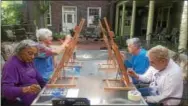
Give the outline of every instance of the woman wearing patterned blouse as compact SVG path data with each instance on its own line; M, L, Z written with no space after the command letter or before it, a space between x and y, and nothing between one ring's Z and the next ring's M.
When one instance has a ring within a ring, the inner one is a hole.
M55 63L54 55L56 55L64 51L65 46L68 46L68 42L70 42L71 38L66 38L64 42L65 43L63 43L59 46L61 47L53 48L50 47L52 43L52 33L49 29L45 28L42 28L38 30L36 34L39 41L39 46L38 44L39 50L39 52L37 56L36 56L34 61L35 65L35 66L39 72L42 76L46 83L48 81L52 74L54 69Z

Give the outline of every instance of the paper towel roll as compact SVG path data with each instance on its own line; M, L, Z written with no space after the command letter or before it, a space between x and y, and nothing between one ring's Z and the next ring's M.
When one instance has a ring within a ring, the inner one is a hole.
M132 91L128 91L128 99L134 101L140 101L141 97L141 93L140 92L135 90L130 90Z

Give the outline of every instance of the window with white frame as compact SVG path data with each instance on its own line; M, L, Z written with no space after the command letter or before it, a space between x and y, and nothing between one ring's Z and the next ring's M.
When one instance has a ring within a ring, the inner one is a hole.
M49 5L49 8L47 12L47 18L46 16L47 20L47 26L51 26L52 25L51 18L51 5Z
M98 25L99 20L101 17L101 7L88 7L87 12L87 27L94 27Z

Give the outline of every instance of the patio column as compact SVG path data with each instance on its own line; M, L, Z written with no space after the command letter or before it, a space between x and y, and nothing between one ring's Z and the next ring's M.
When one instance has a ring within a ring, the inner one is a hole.
M180 29L179 44L178 50L180 51L180 49L185 49L186 51L187 47L187 40L188 36L187 38L188 34L187 32L188 30L187 31L188 27L187 20L188 16L187 18L188 14L187 16L188 12L188 1L184 1L184 5L182 10L183 12L182 13L181 22Z
M119 5L116 5L116 15L115 28L115 35L117 35L118 31L118 27L119 15Z
M109 3L111 3L110 6L110 18L111 28L114 29L115 28L113 24L114 19L113 21L114 14L115 12L114 11L114 6L115 8L114 4L116 4L112 1Z
M147 29L146 37L147 45L148 47L150 44L151 37L150 33L152 33L153 25L154 12L154 8L155 0L150 0L149 5L149 12L148 16Z
M136 10L136 1L134 0L133 2L132 9L132 13L131 24L130 37L131 39L134 35L135 24Z
M169 31L170 27L169 29L170 22L169 24L170 20L170 15L171 7L168 7L168 15L167 20L167 24L166 29L167 27L167 32L169 32Z
M121 36L123 36L124 28L124 24L125 20L124 22L125 14L125 2L123 5L122 17L122 21L121 24L122 22L121 27Z

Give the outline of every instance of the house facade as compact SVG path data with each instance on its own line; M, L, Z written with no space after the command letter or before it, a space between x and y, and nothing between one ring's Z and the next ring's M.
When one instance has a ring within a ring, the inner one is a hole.
M84 27L94 27L96 26L95 21L101 18L106 17L108 18L110 24L113 24L114 16L114 10L113 6L115 6L115 2L114 4L113 0L88 0L90 1L85 0L81 1L73 0L64 0L60 1L50 1L49 11L48 12L46 17L47 19L48 29L49 27L52 31L59 32L69 32L70 29L74 28L75 25L79 24L81 18L87 19L86 20ZM34 8L37 1L25 1L26 8L25 11L25 21L32 24L34 21L34 15L35 13L33 8Z

